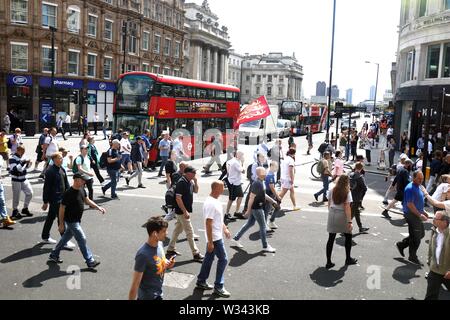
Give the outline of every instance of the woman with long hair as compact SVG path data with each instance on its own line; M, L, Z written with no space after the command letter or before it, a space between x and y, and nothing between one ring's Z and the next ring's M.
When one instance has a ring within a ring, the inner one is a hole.
M331 260L332 252L337 233L344 233L345 239L346 265L355 265L358 261L351 257L352 239L352 230L353 228L352 223L351 210L352 196L350 190L350 181L348 175L341 175L337 181L335 188L329 191L329 197L328 195L329 202L328 207L329 211L327 229L329 237L326 249L327 260L326 269L332 269L335 265Z

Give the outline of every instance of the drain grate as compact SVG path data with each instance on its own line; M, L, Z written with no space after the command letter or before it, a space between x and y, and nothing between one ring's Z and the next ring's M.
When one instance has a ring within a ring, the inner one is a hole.
M187 289L192 281L193 281L195 277L194 275L176 272L168 272L170 273L166 273L164 277L164 281L163 285L167 287L175 288L180 289Z

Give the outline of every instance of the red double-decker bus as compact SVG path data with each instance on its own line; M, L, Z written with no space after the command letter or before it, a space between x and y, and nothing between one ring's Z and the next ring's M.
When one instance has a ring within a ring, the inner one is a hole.
M114 131L120 128L130 132L132 137L142 134L145 129L150 129L155 139L160 136L163 131L169 131L171 135L176 129L182 129L190 134L191 139L184 139L184 152L191 157L202 153L207 139L204 135L206 130L217 129L222 135L222 144L225 149L235 137L230 133L234 127L240 112L240 89L232 86L140 72L131 72L120 76L118 83L114 107ZM150 161L156 161L158 156L158 149L153 147L150 156ZM196 136L202 136L202 141L195 141ZM152 145L156 146L155 140Z
M309 105L304 103L300 101L283 101L280 108L280 118L283 119L290 120L292 125L292 133L295 135L301 135L306 134L308 128L312 133L319 133L324 129L327 116L327 107L318 105Z

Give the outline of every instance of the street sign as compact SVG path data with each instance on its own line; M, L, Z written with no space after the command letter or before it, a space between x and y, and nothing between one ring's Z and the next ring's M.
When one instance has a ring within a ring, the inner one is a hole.
M154 126L155 122L155 118L156 117L152 116L150 118L150 126Z
M92 105L96 105L97 101L97 95L95 94L88 94L87 97L87 104Z
M53 109L53 102L49 101L44 101L46 102L41 102L41 121L44 123L51 123L52 119Z

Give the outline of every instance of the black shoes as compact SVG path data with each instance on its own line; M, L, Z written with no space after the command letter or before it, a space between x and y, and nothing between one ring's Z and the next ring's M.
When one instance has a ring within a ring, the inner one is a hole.
M404 250L404 248L403 248L401 243L399 242L395 244L397 245L396 246L399 252L402 257L405 257Z
M335 265L336 264L330 262L326 264L326 269L330 269L334 267Z
M201 290L213 290L214 288L215 287L211 285L205 282L206 283L197 283L196 285L196 289Z
M166 254L166 258L169 259L174 256L176 255L177 256L181 256L182 254L174 250L175 251L167 251Z
M245 220L245 218L243 214L244 213L235 213L234 216L237 220L238 219Z
M226 214L224 218L225 218L226 221L230 221L232 222L237 220L238 219L234 217L230 214Z
M387 219L391 219L391 218L388 211L386 210L385 209L382 213L383 217L385 217Z
M19 220L23 218L23 217L19 212L17 209L15 209L12 214L11 217L12 220Z
M345 263L347 265L356 265L358 261L357 259L351 258L349 259L347 259Z
M203 261L204 257L201 253L198 253L194 255L193 258L194 261L201 262Z
M125 180L128 187L129 185L130 179L129 178L125 178Z
M324 198L323 201L325 203L330 201L326 198Z
M32 217L33 215L33 214L29 212L28 208L23 208L21 212L21 214L28 217Z
M371 229L369 228L363 228L363 227L359 229L360 234L361 233L365 233Z
M422 267L420 266L424 266L423 265L420 260L416 257L409 257L408 261L416 265Z
M94 260L94 261L87 264L88 268L91 269L95 269L99 264L100 266L100 261L98 261Z
M137 186L139 187L137 188L145 189L147 188L143 185L141 184Z
M314 197L317 203L319 201L318 198L319 197L315 194L314 193Z

